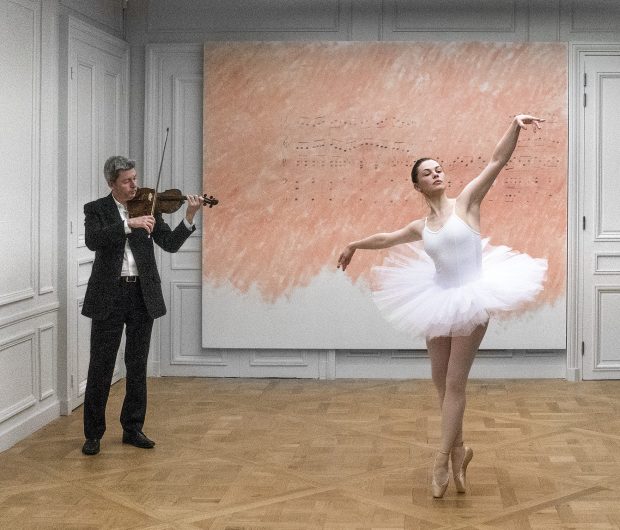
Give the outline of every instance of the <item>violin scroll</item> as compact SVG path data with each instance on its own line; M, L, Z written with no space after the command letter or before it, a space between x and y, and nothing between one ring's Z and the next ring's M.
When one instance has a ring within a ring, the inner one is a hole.
M209 205L209 208L211 208L216 205L217 205L219 201L215 198L212 196L208 196L207 198L207 194L203 194L202 196L203 202L203 206Z

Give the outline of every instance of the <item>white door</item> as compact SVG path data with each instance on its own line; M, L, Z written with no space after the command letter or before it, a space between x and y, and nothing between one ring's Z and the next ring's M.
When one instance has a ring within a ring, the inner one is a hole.
M68 128L67 249L67 342L68 398L70 411L83 402L89 361L90 329L90 319L82 316L81 311L86 288L95 255L85 245L83 205L88 202L108 194L110 190L104 180L102 168L107 157L116 154L128 156L128 45L123 41L110 36L78 21L71 20L69 24L68 91ZM119 355L115 372L115 380L122 376L122 360Z
M580 266L582 285L578 310L581 314L582 332L582 373L584 379L620 379L620 50L614 54L585 55L581 65L584 90L583 119L579 121L583 126L578 134L583 135L580 142L584 150L580 175L580 183L582 212L580 246Z

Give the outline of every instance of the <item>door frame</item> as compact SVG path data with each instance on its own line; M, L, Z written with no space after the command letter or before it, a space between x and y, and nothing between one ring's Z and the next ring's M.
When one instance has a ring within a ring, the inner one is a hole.
M620 55L620 43L571 43L569 61L569 134L568 209L567 314L567 380L580 382L583 378L584 341L583 316L580 301L584 295L583 290L584 272L583 268L581 220L584 214L584 205L582 201L584 186L583 176L585 159L584 152L584 132L585 120L583 79L585 58L589 55Z
M92 266L92 260L79 261L75 244L78 219L74 214L83 205L77 205L75 154L78 148L75 140L77 136L75 106L77 95L72 84L72 63L76 48L81 43L118 59L123 63L122 109L118 137L124 149L128 152L129 144L129 46L127 42L73 17L69 16L66 28L66 118L67 122L66 151L66 188L67 202L65 206L65 237L67 252L67 262L65 267L66 295L65 321L66 325L66 359L64 365L67 373L58 375L66 377L63 382L66 390L61 409L61 414L67 414L83 403L84 389L80 383L77 371L77 356L82 349L89 350L89 340L80 340L78 319L83 298L79 294L79 288L84 285L77 270L82 266ZM101 189L103 160L101 160L103 138L99 137L99 128L94 133L96 140L92 155L93 172L99 177L95 190ZM94 121L96 127L99 117L98 110L104 105L102 93L98 93L97 100L92 105L95 111ZM114 377L116 381L123 375L117 366Z

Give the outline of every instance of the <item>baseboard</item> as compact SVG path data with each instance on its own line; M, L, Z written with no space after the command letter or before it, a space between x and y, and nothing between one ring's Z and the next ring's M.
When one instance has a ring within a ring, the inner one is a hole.
M563 379L567 377L566 368L566 353L562 351L486 351L478 353L469 376L474 379L509 379L520 378L543 379ZM427 379L431 377L430 361L425 351L399 352L350 351L339 353L336 358L335 378Z
M0 432L0 452L5 451L20 441L43 427L60 416L60 401L54 401L47 406L38 409L33 414L22 421L4 431Z
M159 377L161 376L161 372L160 363L159 361L149 361L147 365L147 376L150 377Z

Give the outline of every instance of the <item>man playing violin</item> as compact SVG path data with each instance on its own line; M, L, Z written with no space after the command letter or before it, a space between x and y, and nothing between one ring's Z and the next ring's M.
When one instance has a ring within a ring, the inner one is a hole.
M188 195L185 217L173 231L159 214L130 217L126 203L134 198L138 189L135 162L121 156L112 156L104 163L104 175L111 190L111 194L85 205L85 243L90 250L95 251L95 258L81 313L92 319L89 370L84 402L84 432L86 440L82 448L83 454L94 455L100 451L100 441L106 429L105 412L117 353L124 328L126 332L125 359L126 371L126 391L120 417L123 433L122 442L148 450L156 444L142 432L147 402L146 371L153 320L167 313L156 263L153 242L168 252L176 252L195 229L194 216L204 202L199 195Z

